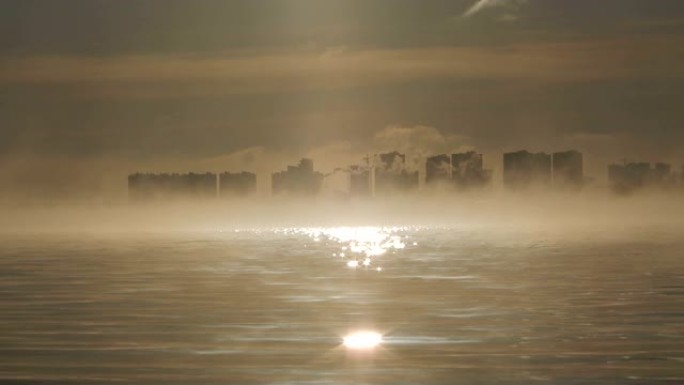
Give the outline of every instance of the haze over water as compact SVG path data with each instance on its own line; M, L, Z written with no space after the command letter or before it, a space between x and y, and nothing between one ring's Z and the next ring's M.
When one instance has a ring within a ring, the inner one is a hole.
M96 0L0 0L0 385L199 384L260 385L684 385L684 23L684 0Z
M0 254L0 308L0 379L10 383L55 383L78 384L122 383L321 384L678 384L684 382L684 269L681 224L623 221L623 225L565 226L560 222L477 221L467 216L449 225L307 226L240 228L231 225L169 230L74 231L4 232ZM369 351L353 351L342 346L343 337L358 330L372 330L384 335L381 345Z

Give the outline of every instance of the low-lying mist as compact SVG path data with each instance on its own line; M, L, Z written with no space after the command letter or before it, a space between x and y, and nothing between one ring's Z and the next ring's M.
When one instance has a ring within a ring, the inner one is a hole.
M653 192L624 197L619 197L606 193L559 194L543 193L508 194L491 192L487 194L470 195L466 194L455 195L439 194L352 200L328 198L295 199L275 198L254 198L219 201L177 201L172 203L126 204L111 206L61 206L3 209L0 221L0 233L78 232L82 233L105 232L121 233L132 232L222 231L284 227L383 226L425 226L481 229L489 231L500 229L535 229L566 232L577 230L582 232L615 231L626 229L662 227L675 231L684 231L684 196L679 192Z

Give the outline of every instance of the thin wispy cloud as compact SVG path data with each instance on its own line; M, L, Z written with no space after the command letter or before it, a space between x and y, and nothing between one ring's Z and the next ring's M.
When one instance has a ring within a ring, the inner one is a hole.
M518 4L526 2L526 0L479 0L469 8L463 15L463 17L467 18L472 16L486 9L510 5Z
M83 92L86 97L139 98L166 98L175 95L204 97L221 95L344 89L402 83L432 79L521 79L551 82L580 81L637 77L682 78L684 71L680 61L669 58L672 46L682 46L683 38L651 38L647 39L609 39L591 42L540 43L511 45L500 49L469 47L437 47L394 49L357 50L289 53L271 52L241 55L229 52L214 56L161 54L94 57L77 55L20 57L0 59L0 86L78 84L71 92ZM638 60L646 52L652 60Z

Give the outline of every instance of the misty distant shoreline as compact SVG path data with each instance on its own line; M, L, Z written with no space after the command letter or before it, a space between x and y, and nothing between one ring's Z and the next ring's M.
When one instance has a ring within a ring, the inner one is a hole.
M0 222L0 232L63 232L210 231L282 227L377 226L433 226L482 228L486 229L526 227L580 229L601 231L628 228L663 226L684 232L684 201L679 194L656 192L620 197L605 193L558 194L538 193L517 194L500 192L478 195L460 195L438 194L396 197L380 199L342 199L319 197L315 199L261 198L256 197L224 201L180 201L154 204L44 205L5 207Z

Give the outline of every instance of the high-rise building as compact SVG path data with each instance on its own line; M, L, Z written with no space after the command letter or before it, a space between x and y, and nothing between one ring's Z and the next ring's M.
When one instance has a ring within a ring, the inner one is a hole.
M390 153L379 154L378 157L381 163L377 167L378 169L386 171L399 171L403 170L405 166L405 162L406 158L404 154L399 153L398 150Z
M614 191L621 193L628 193L647 186L650 184L651 176L651 164L642 162L640 163L627 163L620 165L609 165L609 181Z
M577 190L582 188L584 183L583 160L583 154L577 151L567 151L565 152L557 152L553 154L553 182L555 186L564 189L573 189Z
M308 174L314 173L314 167L313 160L308 158L305 158L301 159L298 166L297 167L301 172L306 173L310 173ZM292 167L293 166L289 166L288 168Z
M449 156L442 154L443 155L438 155L427 158L426 163L425 183L429 185L432 184L450 184L452 179L452 171L451 160Z
M356 165L354 165L349 167L349 175L350 179L349 184L349 192L351 196L371 196L371 185L370 174L367 167L363 167Z
M656 163L654 167L651 172L651 184L665 187L664 186L670 185L672 181L672 168L670 164L662 163Z
M531 153L527 151L517 151L519 152L508 153L504 154L504 187L511 189L521 189L536 186L550 186L552 178L552 162L551 155L544 153Z
M625 163L621 165L609 165L609 178L612 189L619 193L629 193L645 187L660 188L669 188L674 187L677 183L676 176L672 171L671 165L666 163L656 163L652 168L650 163L641 162L639 163Z
M228 172L219 173L219 195L224 198L228 197L245 196L256 193L257 180L256 174L248 172L232 173Z
M491 172L483 168L483 155L473 151L462 153L456 153L451 155L452 174L452 179L456 186L462 188L481 187L489 183L491 176Z
M274 195L284 194L295 195L315 195L319 193L323 179L323 174L314 171L313 166L313 161L310 159L302 159L297 166L288 166L286 171L277 172L272 174L272 191Z
M130 201L145 202L160 200L214 198L217 196L217 176L213 173L205 173L171 174L163 173L159 174L147 173L136 173L128 176L128 195Z
M405 162L405 155L395 151L394 152L377 155L379 161L374 170L374 174L372 180L372 191L376 194L389 194L397 192L405 192L419 188L419 171L408 171Z

